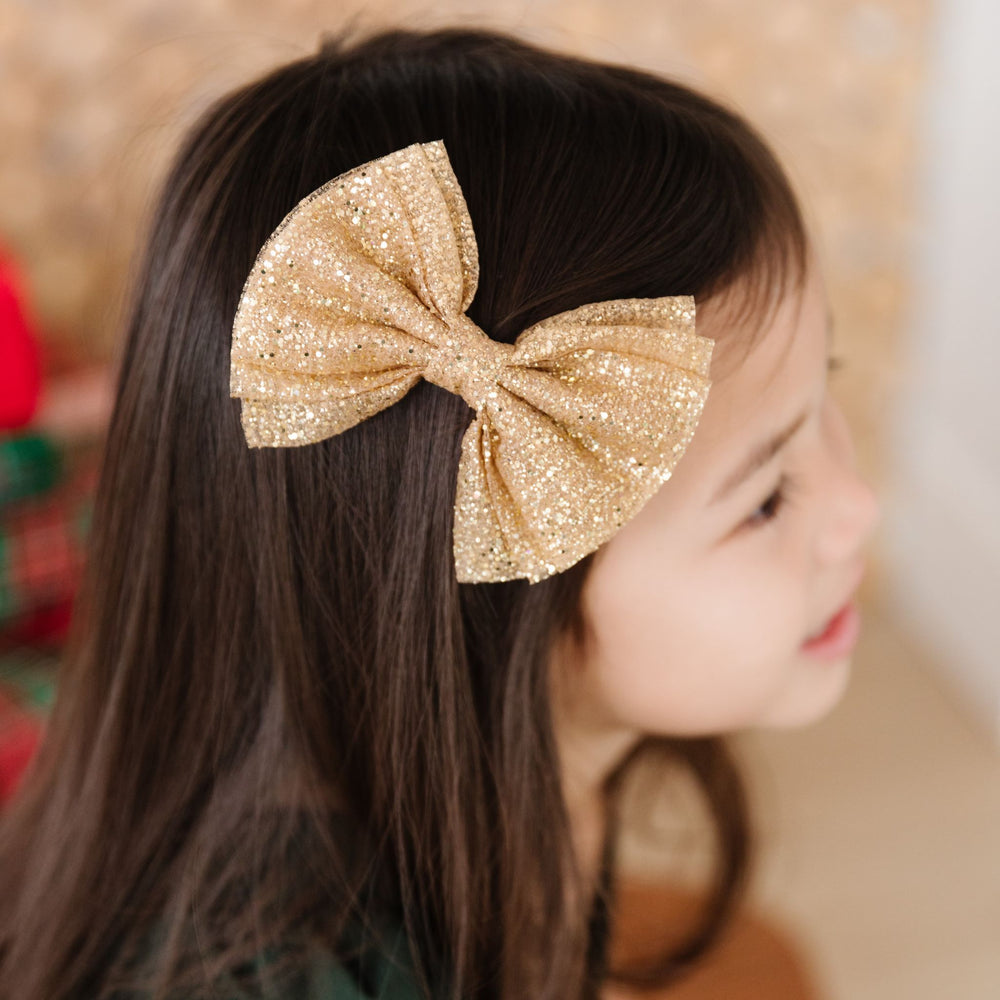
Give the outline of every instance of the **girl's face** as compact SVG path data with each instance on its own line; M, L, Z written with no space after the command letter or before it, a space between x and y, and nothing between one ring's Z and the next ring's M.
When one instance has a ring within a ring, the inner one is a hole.
M745 359L721 377L722 343L714 349L709 397L691 443L669 479L634 518L597 551L581 597L588 642L563 662L569 683L561 693L561 706L569 711L577 733L708 735L754 726L781 727L808 723L835 705L847 682L851 651L826 659L802 647L851 597L863 574L864 550L880 514L876 496L857 473L850 434L842 412L828 391L829 324L825 289L814 266L802 294L786 298ZM760 446L794 424L796 429L771 457L731 483ZM698 314L698 331L711 338L723 332L724 315L705 306ZM740 338L727 332L723 340L740 346Z

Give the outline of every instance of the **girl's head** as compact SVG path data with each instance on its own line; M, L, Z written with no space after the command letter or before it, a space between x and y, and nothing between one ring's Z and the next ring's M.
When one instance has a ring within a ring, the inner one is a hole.
M493 33L391 31L354 44L338 39L224 98L198 122L167 179L137 287L95 514L89 575L46 746L0 844L0 960L18 998L58 1000L122 972L140 929L159 916L170 931L163 974L228 967L276 938L337 944L346 920L389 912L403 919L422 972L465 996L577 997L601 960L574 854L559 762L572 741L627 733L603 778L609 791L641 751L686 761L709 793L721 859L704 920L680 958L696 953L719 926L743 877L747 845L738 782L714 734L748 723L801 721L833 701L844 670L811 662L798 647L852 588L873 506L851 471L846 428L824 388L826 308L795 200L773 156L741 118L686 88L637 71L558 56ZM481 272L469 317L494 339L511 342L532 322L593 301L694 294L700 331L716 340L712 391L696 436L669 483L604 548L540 583L457 584L450 533L459 443L472 414L463 399L427 382L347 432L306 448L248 450L228 385L230 333L240 290L258 250L290 208L336 174L408 145L443 138L474 225ZM748 450L805 408L807 419L780 457L718 501L712 497ZM788 510L766 525L744 523L782 470L791 481Z

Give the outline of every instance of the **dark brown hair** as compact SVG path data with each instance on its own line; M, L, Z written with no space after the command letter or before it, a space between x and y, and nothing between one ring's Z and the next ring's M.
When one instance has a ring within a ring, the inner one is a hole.
M469 316L495 339L511 342L528 324L603 299L693 294L699 303L741 286L756 315L800 277L806 252L802 221L788 183L762 141L739 116L683 86L638 71L558 55L494 33L450 30L331 38L312 54L226 96L207 112L184 143L163 189L134 296L94 517L88 569L45 743L0 832L0 998L14 1000L104 997L144 976L157 996L210 983L224 971L249 982L253 958L270 945L323 946L342 956L347 924L374 928L389 913L406 929L420 975L457 997L579 998L605 974L600 911L581 904L551 725L547 678L554 637L578 627L579 594L592 557L540 583L457 584L452 560L451 523L460 440L472 414L462 398L422 381L399 402L337 437L303 448L249 450L228 387L230 332L239 293L259 247L296 202L340 172L414 142L443 139L471 212L479 251L481 280ZM685 948L634 980L668 977L703 950L724 923L746 875L749 842L740 781L719 740L648 738L607 781L610 797L635 761L652 754L686 762L706 793L716 825L719 865L702 922ZM140 961L155 939L156 963Z

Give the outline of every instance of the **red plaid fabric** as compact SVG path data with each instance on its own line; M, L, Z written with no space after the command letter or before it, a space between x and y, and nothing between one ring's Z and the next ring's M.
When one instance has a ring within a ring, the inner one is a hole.
M0 504L0 809L13 796L42 739L45 721L55 689L57 649L65 637L84 561L84 550L98 469L97 452L85 450L73 457L70 474L57 488L43 495L25 496L14 503Z
M13 796L43 737L45 722L55 696L58 655L25 647L0 656L0 809Z
M62 603L76 593L83 564L83 547L90 498L59 491L61 493L9 508L0 515L0 623L7 624L41 607Z
M47 493L55 487L63 477L63 451L54 441L42 434L0 435L0 508L30 496Z
M26 711L13 700L4 689L0 687L0 809L12 798L24 773L35 753L43 735L43 721L38 715Z
M48 624L64 631L70 605L79 585L97 475L97 454L92 452L78 458L74 470L59 487L43 496L28 497L0 508L0 649L12 641L24 642L38 636L40 626Z

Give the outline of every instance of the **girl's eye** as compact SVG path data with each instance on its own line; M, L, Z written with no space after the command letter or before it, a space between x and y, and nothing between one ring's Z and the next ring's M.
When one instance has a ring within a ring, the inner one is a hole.
M745 526L751 528L757 527L774 521L785 507L795 484L789 476L783 475L772 492L744 522ZM835 372L843 368L845 364L844 358L837 356L828 356L827 363L828 372Z
M789 476L782 476L774 490L745 522L748 527L756 527L774 520L787 502L793 484Z

